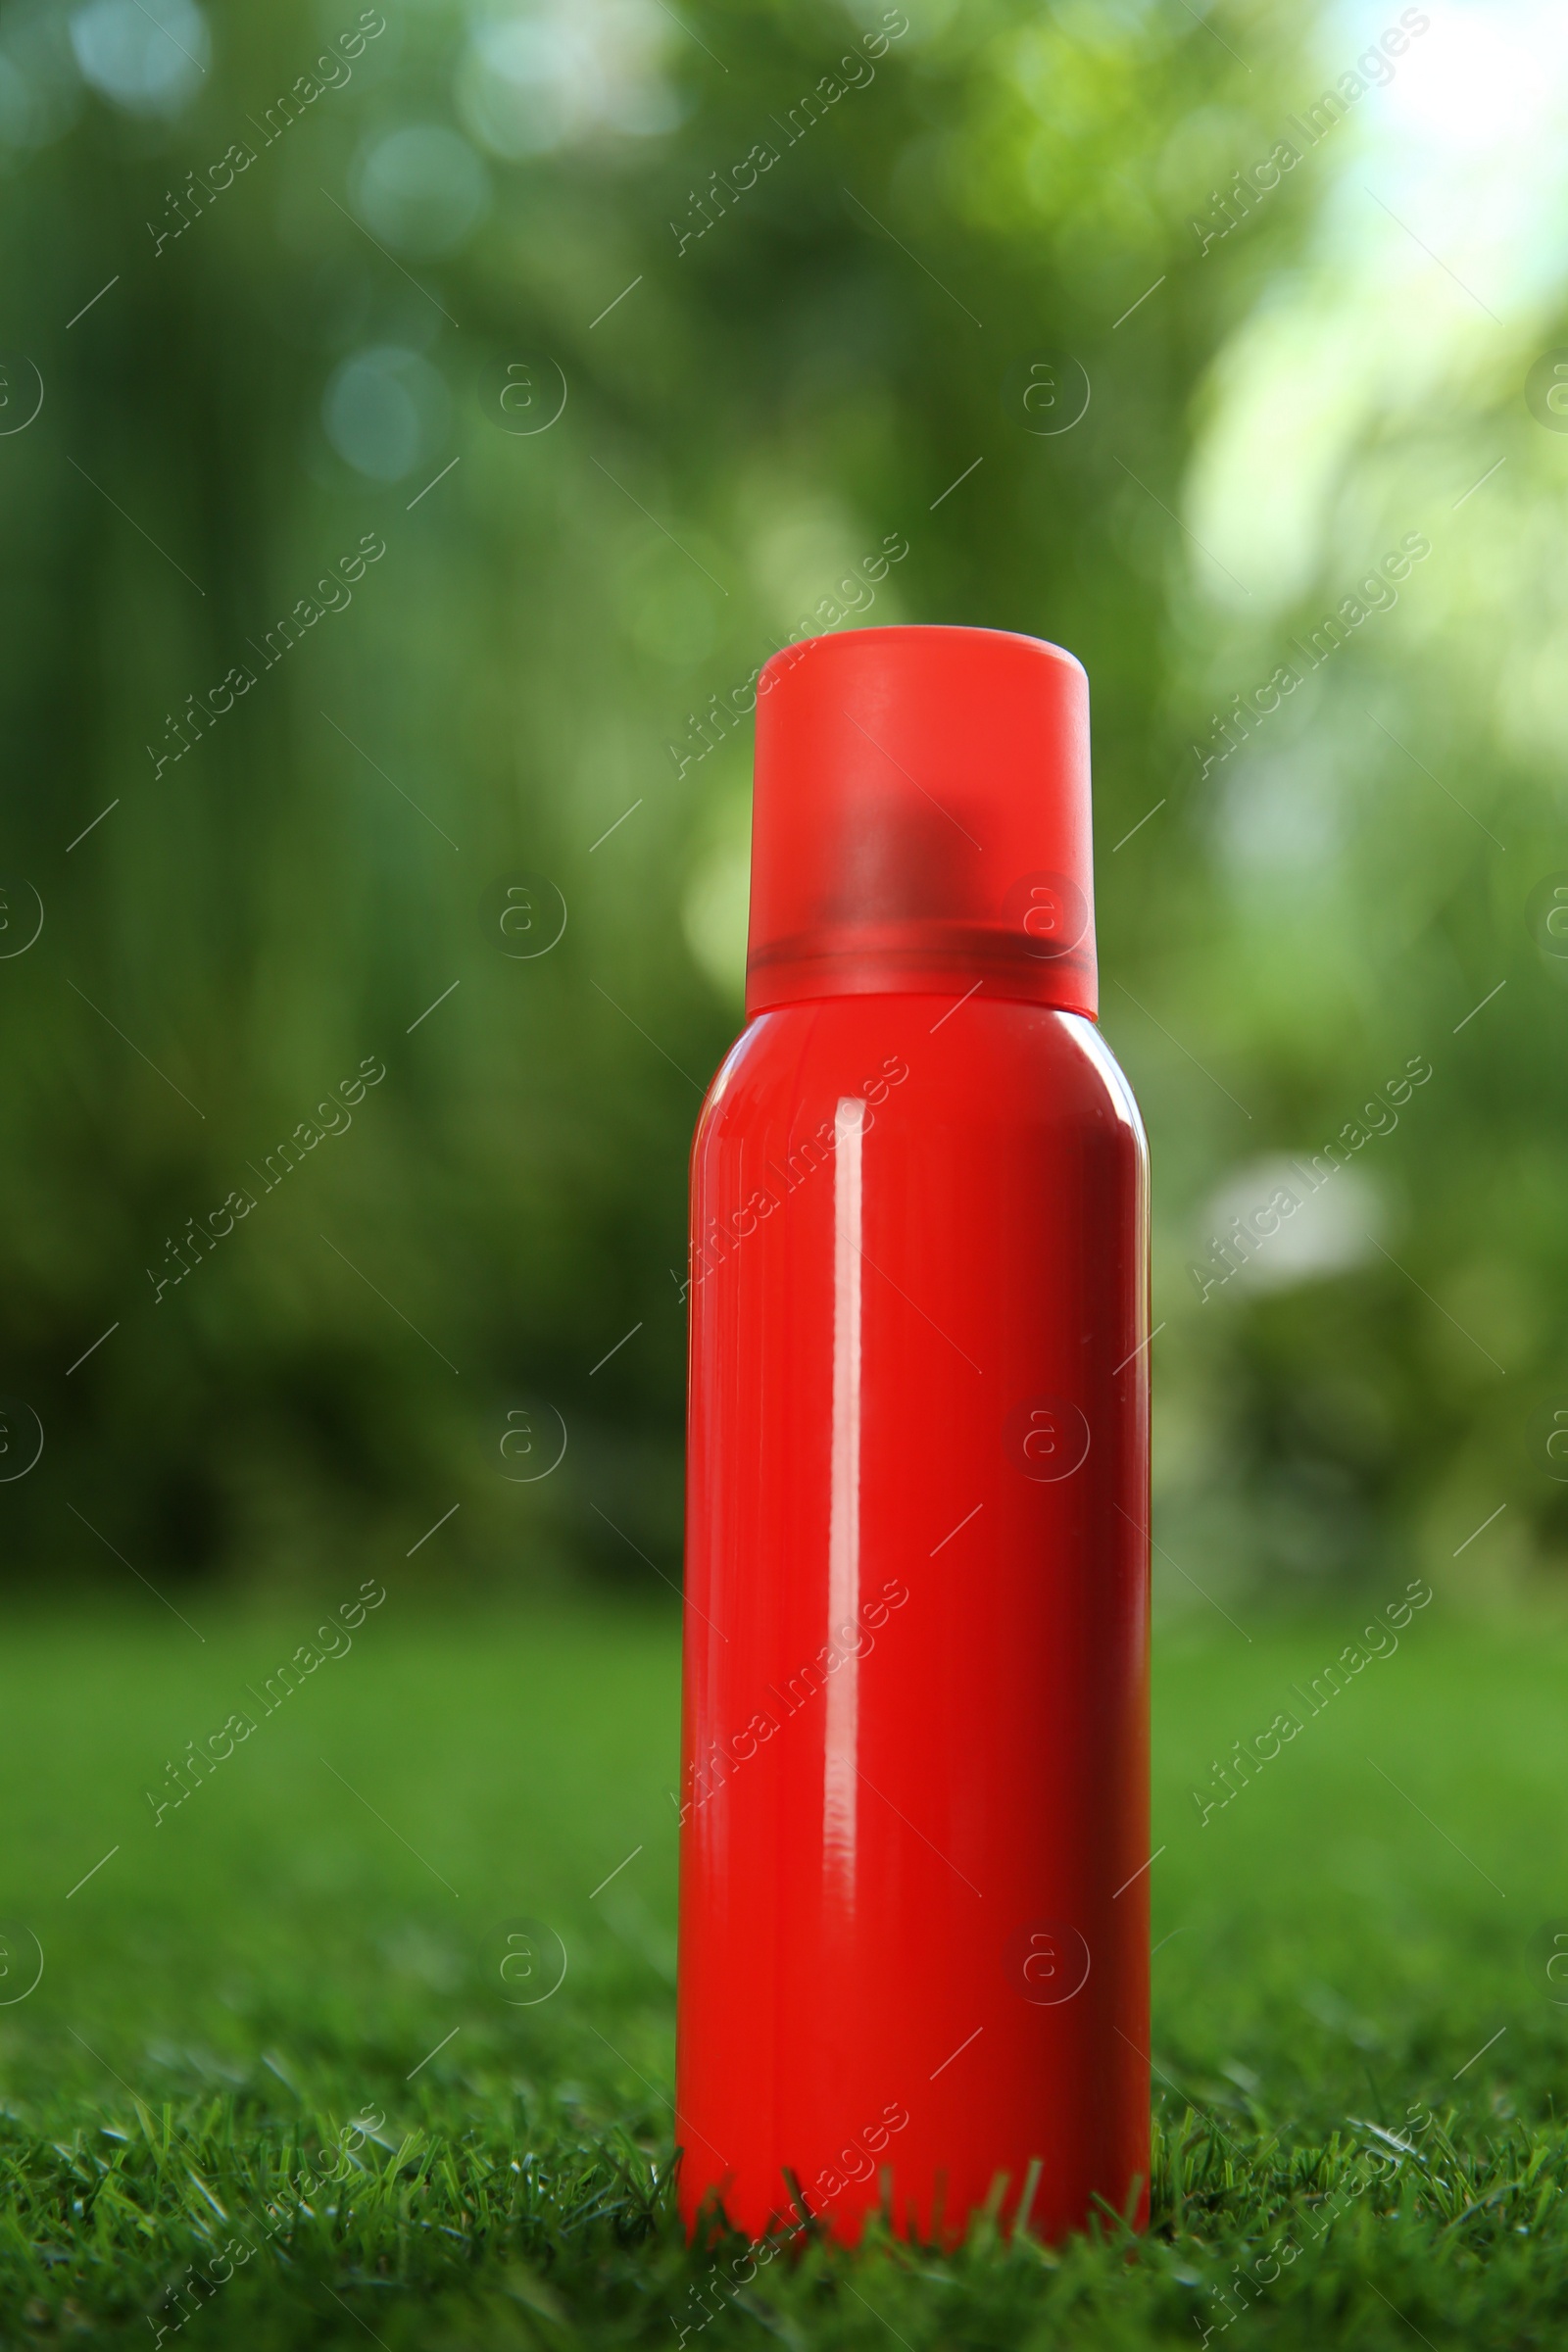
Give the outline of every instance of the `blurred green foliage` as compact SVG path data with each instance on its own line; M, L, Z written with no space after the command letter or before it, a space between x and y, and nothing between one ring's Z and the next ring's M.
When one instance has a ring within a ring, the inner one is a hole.
M1321 27L1276 7L1229 10L1221 33L1181 5L692 5L273 7L95 0L70 14L11 0L0 15L4 415L42 411L0 442L7 938L45 916L36 944L1 964L0 1388L38 1416L43 1459L0 1492L11 1562L301 1576L359 1552L396 1559L458 1504L413 1564L434 1575L679 1577L685 1148L703 1089L738 1025L749 738L715 710L788 634L862 621L963 621L1045 634L1084 659L1094 687L1105 1028L1144 1096L1156 1152L1160 1494L1184 1567L1361 1573L1396 1549L1441 1554L1501 1498L1521 1561L1562 1541L1561 1493L1528 1451L1568 1283L1552 1172L1564 1119L1559 995L1524 920L1524 894L1554 862L1547 744L1494 728L1498 617L1457 652L1479 556L1449 499L1500 450L1512 499L1561 453L1518 402L1514 347L1460 357L1442 416L1407 415L1396 380L1349 412L1310 486L1321 527L1282 596L1227 600L1183 513L1223 425L1235 352L1283 306L1309 319L1334 159L1313 155L1236 233L1205 248L1192 223L1322 82ZM1245 1161L1319 1147L1413 1053L1436 1073L1376 1163L1393 1255L1199 1300L1210 1197ZM1204 771L1211 718L1407 529L1435 545L1398 612L1376 614L1264 734ZM1031 383L1063 400L1078 368L1093 394L1071 430L1041 433ZM1505 856L1422 778L1395 737L1508 844ZM207 1246L180 1237L249 1194L256 1206ZM569 1439L556 1475L531 1470L558 1415ZM1502 976L1508 995L1455 1038L1459 1016ZM1294 410L1259 463L1290 469Z

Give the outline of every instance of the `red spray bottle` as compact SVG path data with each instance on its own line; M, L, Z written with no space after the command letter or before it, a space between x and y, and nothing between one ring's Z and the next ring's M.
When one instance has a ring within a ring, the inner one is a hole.
M811 2217L849 2242L879 2208L900 2232L952 2241L989 2197L1005 2222L1056 2238L1106 2204L1139 2226L1148 2201L1148 1152L1132 1093L1096 1028L1087 678L1071 655L1033 638L989 630L916 626L819 638L777 655L760 678L746 1028L709 1091L693 1152L677 2117L681 2208L690 2228L717 2207L751 2236Z

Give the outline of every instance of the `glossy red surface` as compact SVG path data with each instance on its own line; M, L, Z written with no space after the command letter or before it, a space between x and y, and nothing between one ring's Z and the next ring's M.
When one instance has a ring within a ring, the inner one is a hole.
M1092 1022L1076 1014L981 996L831 998L753 1019L710 1090L694 1146L677 2122L681 2207L690 2224L714 2200L750 2234L796 2214L794 2191L847 2240L885 2197L899 2229L952 2236L1005 2174L1005 2211L1050 2237L1086 2223L1097 2195L1141 2222L1149 2166L1147 1150L1132 1095Z

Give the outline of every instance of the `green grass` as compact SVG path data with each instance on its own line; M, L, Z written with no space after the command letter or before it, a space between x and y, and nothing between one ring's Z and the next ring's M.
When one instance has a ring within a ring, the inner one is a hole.
M0 1676L6 2000L45 1958L37 1988L0 2008L0 2335L7 2345L176 2342L182 2346L564 2347L695 2343L851 2347L1198 2345L1206 2327L1235 2346L1558 2346L1568 2326L1560 2102L1568 1993L1545 1974L1558 1916L1568 1938L1566 1638L1556 1630L1466 1630L1432 1606L1225 1809L1200 1826L1188 1789L1356 1634L1358 1616L1283 1630L1177 1629L1159 1645L1154 1895L1156 2173L1153 2229L1138 2242L1115 2226L1061 2249L1003 2244L982 2225L957 2256L876 2243L856 2257L798 2246L732 2294L721 2284L735 2246L688 2252L669 2210L677 1658L671 1623L586 1610L509 1619L413 1614L394 1599L157 1827L145 1795L189 1738L215 1730L322 1612L247 1619L193 1601L206 1644L162 1616L25 1621L11 1632ZM491 1990L502 1925L525 1914L562 1936L570 1965L554 1998L510 2008ZM179 2280L219 2276L176 2334Z

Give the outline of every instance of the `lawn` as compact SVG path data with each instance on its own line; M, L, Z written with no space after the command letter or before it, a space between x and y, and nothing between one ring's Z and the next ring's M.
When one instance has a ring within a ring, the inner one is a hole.
M1479 1630L1431 1605L1205 1821L1192 1795L1357 1636L1366 1608L1238 1633L1216 1616L1166 1633L1157 1663L1154 1913L1156 2170L1152 2230L1135 2241L1116 2224L1062 2249L1004 2244L981 2223L956 2257L875 2242L854 2259L802 2243L736 2286L737 2243L688 2253L669 2210L678 1646L671 1618L587 1608L499 1616L401 1604L395 1592L268 1715L268 1677L323 1616L304 1603L256 1617L193 1598L189 1631L159 1609L17 1620L5 1644L0 1734L6 1836L0 2022L5 2224L0 2245L0 2338L7 2344L461 2347L764 2343L859 2346L1190 2345L1557 2346L1568 2329L1564 2132L1555 2115L1566 2046L1567 1907L1568 1635L1547 1627ZM256 1726L180 1804L168 1765L241 1710Z

